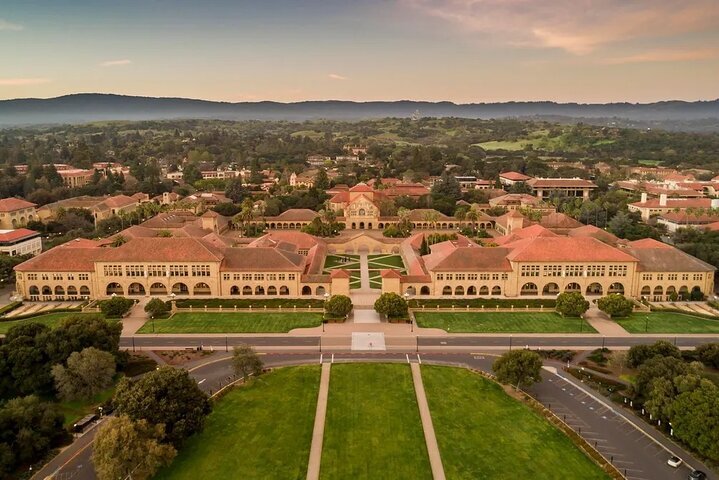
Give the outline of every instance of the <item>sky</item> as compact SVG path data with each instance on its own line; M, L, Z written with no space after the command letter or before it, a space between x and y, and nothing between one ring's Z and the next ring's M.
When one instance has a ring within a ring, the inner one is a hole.
M55 96L91 92L168 97L182 97L236 102L271 100L285 102L332 99L361 101L405 99L464 103L541 100L588 103L678 100L709 100L719 98L719 0L200 0L1 0L0 5L0 99Z

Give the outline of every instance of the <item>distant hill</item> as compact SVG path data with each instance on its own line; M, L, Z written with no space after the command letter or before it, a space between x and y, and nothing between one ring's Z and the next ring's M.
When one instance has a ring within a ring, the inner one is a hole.
M232 120L301 120L322 118L341 120L353 120L386 117L410 117L417 112L422 116L431 117L497 118L516 117L563 117L589 119L621 119L642 124L686 123L719 118L719 100L690 102L670 101L645 104L618 103L602 104L587 104L544 102L521 102L458 104L447 102L395 101L386 102L310 101L292 103L264 102L251 102L231 103L179 98L161 98L98 94L76 94L47 99L17 99L0 101L0 127L66 123L78 123L106 120L150 120L186 118Z

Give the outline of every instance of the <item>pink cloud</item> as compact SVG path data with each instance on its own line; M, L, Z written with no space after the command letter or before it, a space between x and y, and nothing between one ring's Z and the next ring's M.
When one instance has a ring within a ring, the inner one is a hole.
M667 49L659 49L647 51L637 54L620 57L607 58L601 63L612 64L645 63L658 62L669 62L688 61L705 60L719 58L719 49L715 48L707 48L705 49L689 49L685 50Z

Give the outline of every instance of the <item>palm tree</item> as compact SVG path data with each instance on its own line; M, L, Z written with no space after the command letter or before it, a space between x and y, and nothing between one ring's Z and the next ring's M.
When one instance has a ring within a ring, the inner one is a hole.
M476 207L476 205L472 205L472 207L466 213L465 218L471 222L473 232L476 231L476 223L479 218L479 213Z

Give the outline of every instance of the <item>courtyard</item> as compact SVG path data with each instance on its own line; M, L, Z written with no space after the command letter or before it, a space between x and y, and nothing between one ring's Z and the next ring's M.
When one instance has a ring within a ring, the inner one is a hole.
M401 256L396 254L369 254L365 255L349 254L330 254L325 258L325 262L323 268L323 273L328 274L337 269L346 270L350 276L350 289L358 289L362 288L362 272L365 267L367 271L367 288L374 289L381 289L382 285L381 274L381 270L391 269L397 271L402 274L406 274L406 269ZM366 261L366 267L362 266Z

